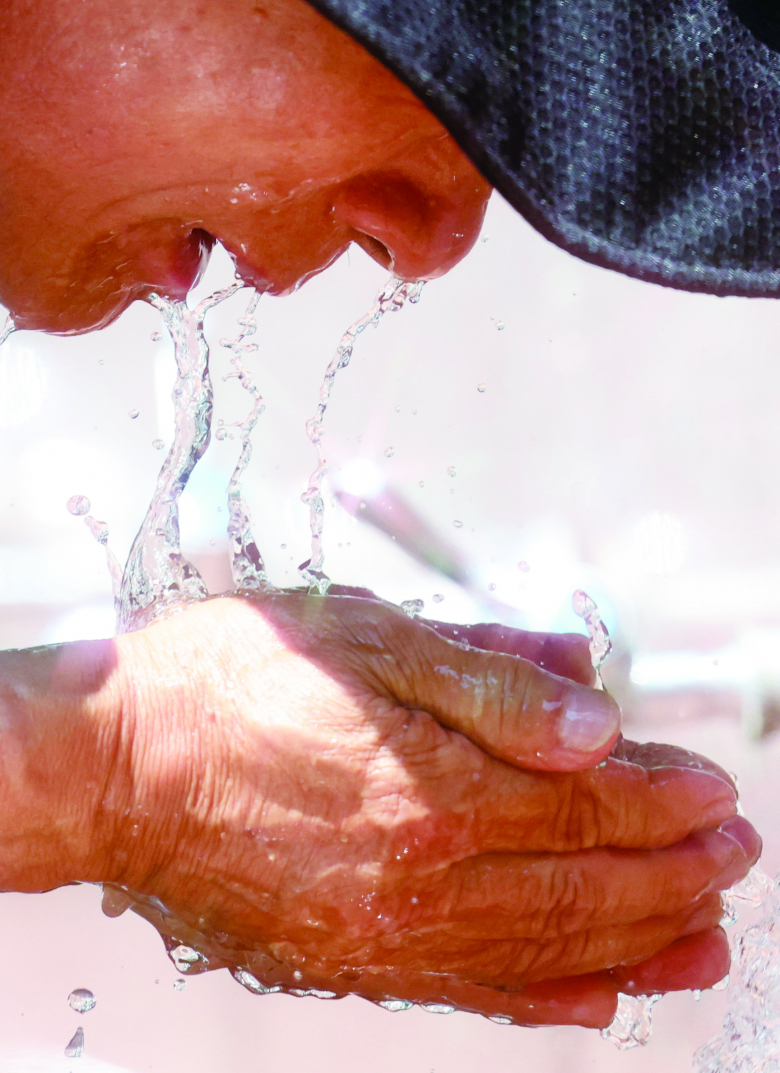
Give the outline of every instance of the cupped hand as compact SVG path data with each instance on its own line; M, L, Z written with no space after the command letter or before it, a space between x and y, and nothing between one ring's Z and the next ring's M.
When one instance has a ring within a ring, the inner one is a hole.
M102 882L158 925L169 946L188 945L262 985L457 1006L526 1023L608 1024L618 992L711 986L728 968L718 892L744 876L761 851L757 834L735 811L735 792L726 774L705 760L671 747L618 743L619 711L607 695L591 689L585 644L484 627L452 628L411 619L391 605L354 596L312 597L294 591L257 597L221 597L197 604L126 637L0 655L0 887L32 892L75 881Z

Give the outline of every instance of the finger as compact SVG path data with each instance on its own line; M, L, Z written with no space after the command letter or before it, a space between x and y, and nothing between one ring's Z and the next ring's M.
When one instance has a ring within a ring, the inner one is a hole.
M462 625L425 619L425 623L431 627L441 636L453 641L465 642L478 649L512 655L527 659L544 670L587 686L593 686L596 680L590 654L588 639L582 634L561 634L532 632L520 630L493 623Z
M729 786L735 788L734 780L724 769L708 758L677 746L651 742L640 743L625 739L621 736L616 743L611 754L615 758L639 765L649 771L672 767L679 769L704 772L718 778Z
M488 854L453 864L442 877L438 889L437 915L461 936L473 938L552 940L592 929L628 925L651 918L685 913L704 896L727 889L745 876L760 854L761 844L757 834L745 819L737 816L720 829L697 832L672 847L650 852L629 850L597 849L565 854Z
M443 725L464 734L486 751L513 764L543 770L579 770L595 765L607 756L619 733L620 713L614 701L604 693L551 674L518 657L470 648L466 650L438 635L433 629L385 603L347 596L326 600L301 594L298 600L286 593L283 601L270 596L263 598L263 616L286 643L353 689L385 696L396 705L428 711Z
M369 981L366 974L353 992L375 1002L401 999L429 1007L433 1006L475 1013L519 1025L576 1025L592 1028L606 1027L613 1019L617 1004L617 983L605 972L541 982L512 990L505 990L441 974L406 972L400 975L371 972Z
M610 760L591 771L558 775L526 774L495 763L482 764L478 781L472 779L472 803L471 822L476 852L517 850L559 852L603 846L626 849L658 849L679 842L694 831L717 826L736 815L736 795L729 785L706 772L671 767L647 770L639 766Z
M391 966L400 976L410 972L440 973L487 986L514 990L539 981L608 970L616 966L638 964L657 954L680 937L716 927L723 915L719 895L711 893L683 911L669 916L645 918L627 925L602 921L602 925L575 932L549 932L545 938L492 938L484 934L474 937L463 936L459 923L448 922L412 935L404 933L402 942L398 937L387 937L380 953L381 964Z
M381 628L385 639L385 658L373 662L384 685L403 706L425 709L444 725L459 731L488 752L515 765L542 770L577 770L594 766L607 756L620 731L620 710L610 696L549 673L520 657L462 647L439 636L434 630L402 616L389 617L385 608Z
M651 994L685 990L706 990L726 976L730 967L730 950L727 936L721 927L710 930L682 937L649 959L633 966L620 966L612 970L610 974L617 984L620 991L630 995Z

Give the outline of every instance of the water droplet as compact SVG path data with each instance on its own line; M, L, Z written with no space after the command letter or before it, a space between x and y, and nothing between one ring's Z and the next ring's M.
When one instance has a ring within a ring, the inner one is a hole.
M72 991L68 997L68 1003L73 1010L81 1014L87 1013L93 1009L96 1004L96 1000L94 994L88 989L79 988Z
M695 1001L698 1002L701 1000L702 995L702 991L699 989L694 989L692 993Z
M105 365L104 364L104 358L103 360L102 358L98 360L98 364L101 366Z
M70 514L76 516L83 516L89 513L91 506L90 500L85 495L74 495L67 500L66 507Z
M76 1031L64 1050L65 1057L74 1058L79 1058L83 1055L84 1043L84 1031L82 1027L78 1027Z
M490 592L494 592L496 589L496 585L494 582L490 582L487 587Z
M460 520L455 519L457 520L453 520L453 523L452 523L455 528L462 528L464 523Z
M584 620L587 627L590 641L590 649L591 661L594 669L598 670L611 652L612 644L608 631L602 620L596 602L583 590L576 590L572 598L572 607L575 613Z
M452 478L456 477L457 471L455 466L448 466L447 471L448 475Z
M410 1009L413 1005L413 1003L407 1000L389 999L378 1002L378 1005L384 1009L393 1012L399 1012Z
M161 331L152 332L150 337L152 342L159 342L163 337Z
M193 948L183 945L179 945L169 952L171 959L179 972L187 972L192 966L201 960L207 960Z
M431 1013L440 1014L451 1014L455 1008L449 1005L437 1003L428 1003L426 1004L421 1004L421 1008Z
M495 1023L504 1025L509 1024L513 1024L513 1020L508 1017L500 1015L492 1015L488 1019Z
M398 413L402 412L401 411L401 406L399 405L398 404L395 408L395 412Z
M219 441L224 441L227 437L227 430L223 427L218 427L215 432L215 438Z
M496 329L500 331L505 329L505 323L501 320L497 320L495 323Z
M244 987L256 994L268 994L280 992L282 989L280 985L272 986L267 986L259 981L254 975L246 970L241 969L234 972L234 979Z
M421 614L424 608L424 601L421 599L410 599L401 602L400 607L409 617L413 618Z
M418 482L418 486L421 488L425 487L425 483L423 479Z
M486 391L486 385L485 383L481 383L477 385L477 389L479 393L485 393Z
M173 984L173 989L176 991L183 991L186 986L186 980L182 979L176 979Z
M618 997L617 1011L611 1024L601 1031L602 1038L610 1041L622 1051L646 1044L652 1032L652 1013L654 1005L660 999L661 995L643 996L628 996L621 993Z
M481 241L483 243L487 243L489 240L489 235L486 235L482 236Z
M712 985L712 991L721 991L726 989L729 985L730 980L730 976L727 974L723 979L716 983Z
M286 550L287 546L286 543L282 543L280 546L280 547L282 550Z
M387 447L384 451L384 457L388 458L388 459L393 457L395 453L395 449L392 447Z
M526 573L530 571L530 566L526 561L522 560L517 563L518 569L522 572Z
M152 447L157 450L162 450L165 445L162 439L158 438L152 441Z
M132 421L138 418L140 411L138 408L135 408L130 410L128 415Z
M445 598L443 594L434 594L432 597L433 602L438 604L442 602Z

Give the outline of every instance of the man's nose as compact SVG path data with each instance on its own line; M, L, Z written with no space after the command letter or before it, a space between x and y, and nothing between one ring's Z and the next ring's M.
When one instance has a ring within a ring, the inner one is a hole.
M430 279L445 273L468 253L479 235L491 189L449 135L441 135L399 157L386 167L358 175L339 186L334 199L333 211L336 221L354 230L354 240L398 277L411 280Z

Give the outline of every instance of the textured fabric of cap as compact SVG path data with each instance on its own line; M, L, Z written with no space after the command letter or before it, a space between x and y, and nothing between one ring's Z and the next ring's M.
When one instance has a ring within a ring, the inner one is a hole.
M780 292L780 51L780 32L774 12L780 0L310 0L399 76L435 113L490 182L542 233L577 256L637 277L672 286L725 295L777 296Z

